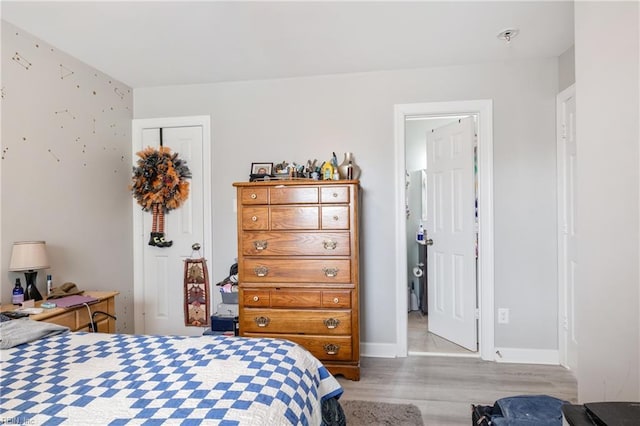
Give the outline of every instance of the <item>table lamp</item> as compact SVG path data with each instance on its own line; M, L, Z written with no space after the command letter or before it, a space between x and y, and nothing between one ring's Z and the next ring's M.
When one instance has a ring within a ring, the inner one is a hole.
M33 300L38 301L43 299L36 286L36 282L37 270L50 268L44 241L22 241L20 242L14 242L12 252L9 269L11 271L25 271L26 288L24 300Z

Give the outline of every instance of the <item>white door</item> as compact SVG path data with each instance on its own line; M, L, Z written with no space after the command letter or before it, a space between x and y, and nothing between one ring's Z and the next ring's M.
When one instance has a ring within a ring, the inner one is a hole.
M575 129L576 112L575 91L574 85L557 95L558 171L558 239L559 245L558 258L559 305L560 311L559 316L560 356L562 365L574 371L577 369L577 339L575 327L575 301L577 262L576 196L576 182L577 148Z
M210 223L210 193L208 182L210 182L210 165L208 143L208 120L206 124L189 125L190 121L185 118L173 123L171 119L134 120L134 153L148 146L160 147L160 127L162 127L163 146L168 147L182 159L186 161L191 173L189 196L182 206L165 214L165 239L173 242L172 246L162 248L148 245L152 226L152 213L142 212L139 204L134 204L134 240L136 287L135 313L136 322L135 327L136 333L172 335L202 335L203 329L199 327L185 327L184 310L184 260L191 257L208 257L211 250L211 241L208 223ZM201 245L200 253L194 252L192 246L195 242ZM138 157L134 155L133 162L137 161ZM212 301L212 296L210 292L210 306Z
M427 135L428 219L426 223L427 239L434 243L428 248L427 260L428 314L429 331L472 351L477 351L476 298L476 254L474 154L475 128L473 117L467 117L437 129Z

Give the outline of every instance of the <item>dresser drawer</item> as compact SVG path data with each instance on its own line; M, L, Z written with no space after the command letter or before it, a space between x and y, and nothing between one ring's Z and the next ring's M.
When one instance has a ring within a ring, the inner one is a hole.
M268 204L268 188L255 187L253 188L241 188L240 193L240 197L242 205L261 204Z
M321 229L326 230L340 229L349 230L349 210L348 206L322 206L321 211Z
M292 341L304 347L321 361L325 362L330 361L352 361L352 344L351 337L347 336L311 336L291 334L271 334L247 333L246 337L269 337L285 339Z
M351 308L351 291L347 290L322 290L322 308Z
M269 230L269 211L268 207L250 207L248 208L243 208L242 213L242 230Z
M244 260L240 278L241 282L269 282L298 283L318 282L319 283L349 283L351 279L350 261L345 259L259 259L252 258Z
M321 188L321 203L349 203L349 187L345 186L336 186L334 187L325 187Z
M322 295L320 290L276 289L271 289L270 292L271 307L276 308L284 308L288 307L293 308L321 308L321 299Z
M240 297L244 306L255 307L270 307L270 292L267 288L266 290L260 289L243 289L241 286L240 291Z
M62 326L67 327L72 331L77 329L76 314L75 310L69 312L63 313L59 315L41 320L44 322L56 324Z
M242 312L240 327L243 333L258 333L262 332L269 333L323 334L332 335L351 335L351 311L347 310L338 311L322 310L268 309L259 309L247 308Z
M288 187L284 186L282 187L274 187L270 188L270 204L302 204L306 203L317 204L319 200L318 188L314 187Z
M315 230L319 229L319 211L317 206L284 206L282 207L271 207L271 230Z
M271 232L247 231L242 234L241 250L243 255L250 256L262 255L269 256L280 256L303 255L315 256L319 255L350 256L350 234L346 232Z

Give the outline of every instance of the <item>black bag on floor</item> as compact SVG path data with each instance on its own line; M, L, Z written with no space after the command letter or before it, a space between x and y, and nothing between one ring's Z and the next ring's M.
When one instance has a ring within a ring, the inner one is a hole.
M497 400L493 406L472 405L472 425L477 426L562 426L562 415L561 406L569 402L546 395L522 395L518 396L508 397Z
M482 405L471 405L472 415L472 426L491 426L491 419L495 412L496 416L500 410L496 403L496 406Z

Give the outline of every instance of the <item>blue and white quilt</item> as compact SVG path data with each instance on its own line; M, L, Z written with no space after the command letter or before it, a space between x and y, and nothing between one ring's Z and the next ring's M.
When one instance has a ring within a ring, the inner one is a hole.
M341 395L342 387L316 358L303 348L289 341L272 339L252 339L222 336L185 337L179 336L151 336L111 334L64 333L0 351L0 418L9 423L48 425L154 425L158 424L217 425L321 425L321 400Z

